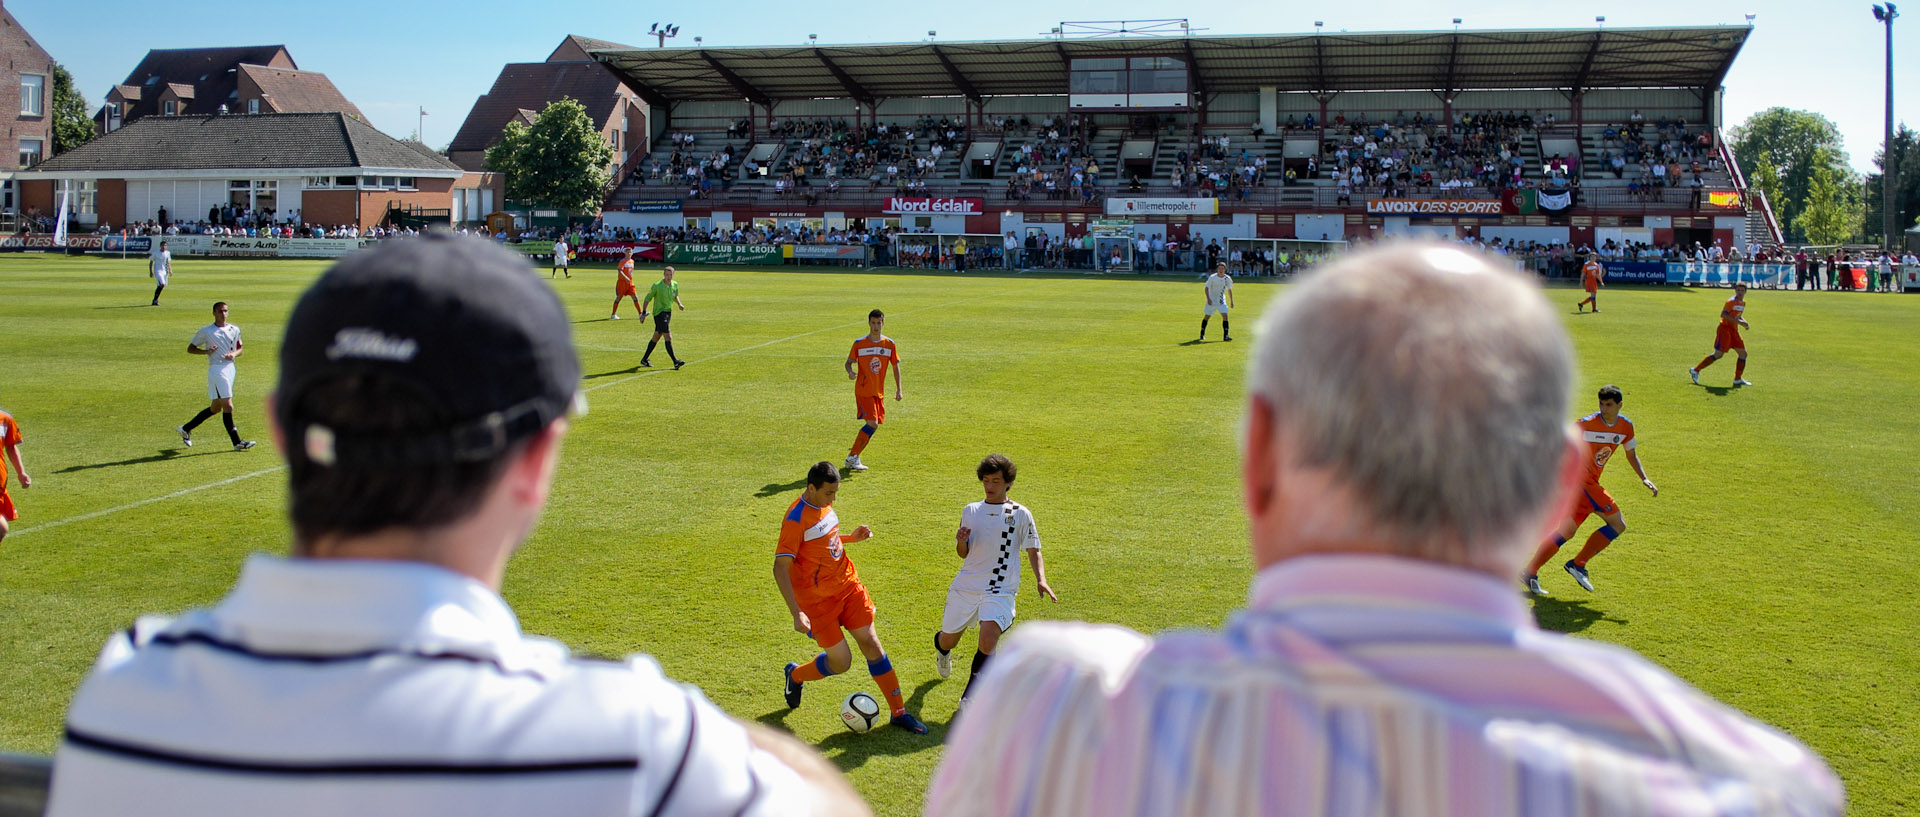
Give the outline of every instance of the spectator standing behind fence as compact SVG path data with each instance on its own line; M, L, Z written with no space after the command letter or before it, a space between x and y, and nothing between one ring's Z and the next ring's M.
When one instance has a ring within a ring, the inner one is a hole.
M525 635L498 592L509 556L531 533L549 494L570 406L579 406L580 372L564 307L523 258L481 240L427 238L392 242L341 260L301 297L288 320L271 414L288 469L294 557L249 557L233 592L217 605L169 620L147 617L111 639L72 702L51 785L50 815L568 815L860 814L866 811L832 766L788 736L731 719L693 690L670 681L646 655L619 662L577 660L559 643Z
M1264 319L1250 373L1242 475L1257 574L1249 604L1220 630L1150 637L1117 627L1042 621L1007 639L953 730L927 799L929 815L1428 814L1839 815L1845 802L1839 781L1816 754L1792 738L1733 710L1626 649L1538 631L1528 609L1507 586L1542 530L1564 509L1581 474L1565 411L1573 375L1571 343L1535 285L1482 254L1450 247L1411 245L1350 255L1279 297Z

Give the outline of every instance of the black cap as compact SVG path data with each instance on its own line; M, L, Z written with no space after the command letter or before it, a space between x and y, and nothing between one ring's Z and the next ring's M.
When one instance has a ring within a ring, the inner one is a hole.
M296 455L321 465L476 462L494 458L516 442L544 428L580 402L580 366L573 346L569 319L551 288L537 278L525 257L480 239L432 235L418 238L390 239L341 259L301 296L288 320L280 357L277 415ZM305 389L317 382L356 372L381 375L407 385L445 410L454 421L443 430L362 436L290 416Z

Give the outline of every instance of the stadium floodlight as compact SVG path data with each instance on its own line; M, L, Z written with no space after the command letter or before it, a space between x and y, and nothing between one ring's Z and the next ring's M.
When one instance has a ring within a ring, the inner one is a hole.
M1894 81L1892 39L1892 25L1898 14L1894 2L1873 5L1874 18L1885 26L1885 111L1883 141L1882 203L1883 215L1882 252L1890 254L1895 246L1896 224L1894 201L1894 186L1898 173L1892 160L1892 149L1894 114Z
M809 33L808 38L810 45L817 45L818 34Z
M665 40L676 37L679 32L679 25L654 23L647 34L657 38L657 47L664 47Z
M1454 17L1456 18L1452 18L1452 22L1453 26L1457 29L1463 22L1462 18Z
M933 30L928 30L927 35L929 39L934 39L937 35L937 31Z
M1752 25L1757 15L1753 13L1748 13L1744 15L1746 21L1748 25Z

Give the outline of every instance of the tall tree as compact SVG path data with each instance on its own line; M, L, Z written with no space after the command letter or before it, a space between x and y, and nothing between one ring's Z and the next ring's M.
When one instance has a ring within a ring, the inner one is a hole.
M56 64L53 69L52 120L53 155L62 154L92 139L95 134L95 124L88 115L85 98L76 90L71 73L62 66Z
M1883 230L1881 178L1889 166L1895 168L1894 183L1894 201L1896 241L1898 245L1900 232L1912 227L1920 216L1920 134L1902 124L1895 133L1891 149L1892 159L1890 164L1885 146L1876 154L1875 164L1882 172L1867 175L1863 189L1866 206L1862 233L1869 241L1878 242Z
M1815 165L1807 196L1793 223L1796 230L1815 245L1832 245L1850 241L1858 236L1865 208L1860 195L1861 186L1850 170L1834 166L1823 157L1815 157L1822 160Z
M1818 113L1775 107L1753 115L1733 131L1732 139L1735 155L1743 168L1753 167L1765 153L1779 172L1781 186L1778 197L1770 191L1769 197L1782 224L1797 224L1811 189L1815 172L1824 167L1844 176L1848 173L1842 137L1834 123Z
M485 169L505 174L506 194L511 199L542 202L577 213L596 212L600 205L609 179L608 166L612 159L612 149L580 102L565 97L544 107L530 127L517 122L507 125L502 140L486 152Z

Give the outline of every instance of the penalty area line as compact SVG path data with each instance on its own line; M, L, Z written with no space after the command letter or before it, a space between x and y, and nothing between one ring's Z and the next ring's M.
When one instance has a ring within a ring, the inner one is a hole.
M237 476L195 487L114 507L91 512L13 531L9 537L14 537L78 522L90 520L159 502L285 470L285 465L275 467Z

